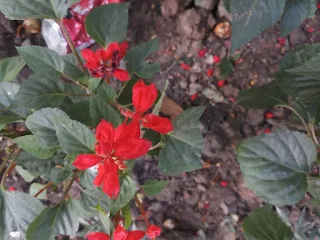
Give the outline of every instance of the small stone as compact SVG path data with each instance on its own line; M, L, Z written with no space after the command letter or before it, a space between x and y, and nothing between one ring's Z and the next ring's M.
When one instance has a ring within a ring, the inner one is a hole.
M170 219L166 219L163 225L164 225L165 228L172 230L175 228L176 224L175 224L174 220Z
M198 183L197 188L200 192L206 192L206 189L203 185L199 184Z
M163 16L167 18L172 17L176 15L178 11L178 4L177 0L164 0L161 6L161 11Z
M202 39L202 38L205 33L202 33L199 28L199 24L201 20L201 17L199 13L194 9L190 9L180 14L178 18L177 30L180 35L184 35L190 38L196 39L198 40Z
M194 56L198 55L198 53L202 46L202 42L199 40L195 40L197 41L192 42L191 47L189 50L189 52L187 56L189 57L187 58L190 58Z
M258 125L262 123L263 123L264 119L264 115L265 111L263 110L261 110L249 109L247 115L247 121L249 125L254 126Z
M192 95L199 92L203 89L203 86L201 84L195 83L191 83L189 87L190 89L190 95Z
M215 89L215 90L208 88L207 88L203 90L202 93L205 96L209 99L214 101L215 103L222 102L224 101L224 97Z
M195 83L197 80L197 75L193 73L190 75L190 79L189 77L190 82Z
M30 46L31 44L31 42L29 38L28 38L22 42L21 45L22 46Z
M216 19L211 15L213 14L210 14L207 20L207 23L209 27L213 28L216 24Z
M197 73L201 73L202 71L201 66L199 62L196 62L192 67L190 70L190 72Z
M180 81L180 86L182 89L186 89L188 87L188 83L185 81Z
M209 11L213 10L213 9L217 3L219 1L217 0L203 0L199 1L195 1L197 2L196 4L197 6L205 9Z
M224 17L230 21L232 20L231 14L226 10L225 5L226 4L224 4L226 0L223 0L222 2L221 0L218 6L218 14L219 18L223 18Z
M213 55L210 55L206 57L204 61L206 64L210 65L214 64L214 62Z

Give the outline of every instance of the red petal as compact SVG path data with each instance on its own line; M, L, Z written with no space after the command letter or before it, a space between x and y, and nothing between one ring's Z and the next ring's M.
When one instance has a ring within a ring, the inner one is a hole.
M95 52L94 52L90 49L86 48L88 49L85 49L81 51L83 58L87 61L94 61L95 59Z
M96 186L100 186L102 184L104 177L105 169L104 165L100 163L98 167L98 172L96 178L94 180L93 184Z
M180 67L185 70L188 71L191 69L191 66L187 64L183 63L179 65L181 66Z
M201 49L200 51L199 49L198 56L201 58L203 58L205 55L207 51L206 49Z
M214 63L217 64L221 61L221 58L219 56L215 55L216 56L213 56Z
M123 82L128 81L130 80L130 76L128 71L118 68L116 69L115 70L113 74L113 76L119 80L119 81Z
M146 154L147 154L152 144L150 141L143 139L139 139L131 138L129 139L123 139L122 141L118 141L115 145L115 156L116 156L123 159L124 160L128 160L137 158Z
M132 101L135 108L136 112L140 113L144 113L152 107L156 100L158 95L158 92L154 84L147 85L142 81L144 80L140 80L133 86L133 90Z
M119 59L123 59L125 57L127 50L129 47L128 43L129 42L125 41L121 44L120 44Z
M163 134L167 134L169 132L173 130L172 122L167 118L162 117L152 114L148 114L143 117L142 123L144 127L149 128L155 131Z
M161 234L161 228L158 227L154 225L150 225L148 228L146 234L147 232L148 237L152 239L155 238Z
M114 136L114 128L112 124L103 119L99 124L96 129L96 140L99 141L113 142Z
M115 131L114 142L122 141L122 139L135 138L137 139L140 138L140 132L139 119L135 120L134 119L131 123L127 124L124 123L119 125L116 129Z
M102 189L110 198L114 198L115 200L118 196L120 191L120 185L118 171L118 166L113 160L109 159L106 159L104 163L105 170L104 171L104 176Z
M114 43L110 43L107 48L104 52L104 60L106 61L110 59L115 52L120 50L119 44L116 42L112 42Z
M102 161L103 158L93 154L79 154L73 164L73 166L80 170L84 170L91 167L96 165L97 164Z
M130 232L129 232L127 237L126 240L139 240L143 238L145 234L145 232L143 231L132 231Z
M114 240L126 240L128 235L128 234L124 228L119 224L115 230L113 236Z
M88 234L87 233L86 238L89 240L110 240L110 236L102 232L93 232Z

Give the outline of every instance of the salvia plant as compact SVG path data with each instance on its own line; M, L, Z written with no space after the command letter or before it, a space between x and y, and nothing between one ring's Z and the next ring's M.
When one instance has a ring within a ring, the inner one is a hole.
M202 168L201 151L203 147L203 138L198 126L198 121L205 109L202 105L188 109L173 121L159 114L167 85L160 92L150 80L159 70L159 64L146 62L147 57L158 50L160 40L156 37L138 46L129 46L126 40L128 24L128 3L110 4L93 9L86 18L86 31L101 47L95 51L88 49L78 52L70 39L62 21L71 5L79 0L0 0L0 9L6 17L13 20L36 19L52 19L58 23L73 53L63 56L44 47L34 46L17 47L20 56L0 60L0 137L11 140L13 144L6 148L7 155L0 167L1 178L0 195L0 239L52 240L58 235L83 236L90 240L137 240L145 238L156 239L161 233L161 229L150 222L149 217L142 204L138 192L142 191L147 195L157 195L168 182L151 179L142 186L137 186L131 177L134 160L146 154L158 157L158 167L162 173L172 176ZM248 108L264 109L278 106L291 110L304 127L303 131L282 129L245 140L238 146L238 160L247 186L269 204L255 211L244 220L243 228L247 239L314 239L319 230L304 227L305 208L298 224L290 223L281 206L297 204L308 192L315 199L320 198L318 171L312 171L317 162L319 108L320 94L318 68L320 56L320 44L309 44L295 47L282 59L279 71L270 83L241 92L237 103ZM235 51L254 37L280 20L281 42L307 18L315 18L316 0L224 0L225 6L232 14L232 27L231 52ZM47 184L30 194L4 188L5 179L15 167L19 172L42 178ZM62 186L63 192L59 203L54 206L45 206L38 197L51 186ZM145 228L139 231L131 228L130 202L135 202L145 222ZM15 79L25 64L34 72L20 85ZM79 219L91 218L98 219L92 224L88 224L79 231ZM73 199L69 191L75 183L81 191L80 198ZM12 129L7 125L16 122L24 126L20 129Z

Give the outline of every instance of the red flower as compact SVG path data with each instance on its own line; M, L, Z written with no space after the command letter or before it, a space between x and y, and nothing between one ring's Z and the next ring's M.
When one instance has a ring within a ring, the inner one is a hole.
M9 191L15 191L16 189L14 186L10 186L9 189Z
M210 77L213 75L213 69L208 69L207 72L207 76Z
M128 48L127 42L123 42L120 46L117 42L113 42L105 49L100 49L95 52L89 49L82 50L82 55L86 62L84 66L88 68L90 72L94 77L103 78L113 76L122 82L130 80L130 76L127 71L119 68L120 62L125 56Z
M266 133L264 134L267 134L271 133L271 130L268 128L267 129L266 128L264 132Z
M152 144L151 142L140 138L140 129L138 124L134 122L127 124L121 124L115 129L109 122L102 120L96 129L96 139L97 141L95 149L95 154L79 154L73 164L77 169L84 170L98 164L98 173L93 183L97 186L102 185L102 190L111 198L117 198L120 191L120 187L118 169L123 170L126 168L124 161L136 158L145 154L148 152Z
M221 58L219 56L215 55L214 54L213 59L214 63L217 64L221 61Z
M320 3L317 4L317 9L320 9Z
M217 86L220 88L224 86L225 84L225 80L218 80L217 82Z
M286 42L286 38L279 37L278 39L278 43L281 45L285 45Z
M154 114L145 114L154 104L158 96L158 92L154 84L146 85L143 80L139 80L133 87L132 101L134 106L135 112L131 112L130 110L122 110L121 113L128 118L133 118L133 121L137 122L141 122L145 128L149 128L160 133L165 134L173 130L172 122L167 118L161 117Z
M226 187L230 184L226 181L220 181L220 185L223 187Z
M266 120L267 119L271 119L274 118L274 114L271 112L267 112L265 115Z
M150 225L147 230L147 232L146 232L148 237L152 239L153 239L160 235L161 233L161 228L158 227L154 225Z
M308 27L307 30L308 33L312 33L316 30L312 27Z
M180 66L181 68L187 71L189 71L191 67L190 65L183 63L181 63Z
M196 93L192 95L191 94L190 100L193 101L198 97L198 94Z
M205 55L207 51L206 49L203 49L199 50L198 54L199 58L203 58Z
M143 238L145 234L145 232L141 231L134 231L128 232L119 224L115 230L113 234L113 240L139 240ZM104 233L100 232L94 232L86 235L86 236L88 239L89 240L110 240L110 236Z

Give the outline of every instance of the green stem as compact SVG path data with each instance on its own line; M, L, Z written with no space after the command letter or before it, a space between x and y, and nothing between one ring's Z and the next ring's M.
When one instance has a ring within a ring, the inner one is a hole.
M149 151L155 150L156 149L160 147L163 147L164 146L163 142L160 142L150 148Z
M126 81L123 85L117 96L117 100L118 99L126 87L129 81Z
M0 185L2 188L4 185L5 179L7 175L8 175L11 170L11 168L15 165L15 161L21 152L21 149L19 149L17 153L13 159L12 160L10 164L7 168L2 177Z
M72 178L69 183L65 191L64 195L62 199L65 200L67 199L68 195L69 192L71 188L74 181L79 177L78 173L80 173L79 171L75 171L73 174Z
M314 124L309 124L309 127L313 141L318 145L319 145L319 142L315 133L315 131Z

